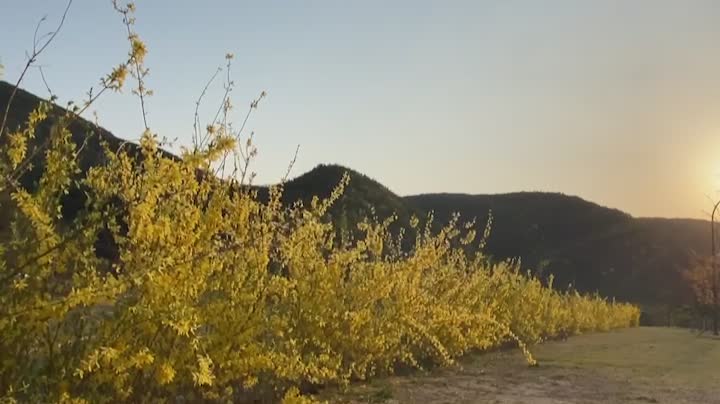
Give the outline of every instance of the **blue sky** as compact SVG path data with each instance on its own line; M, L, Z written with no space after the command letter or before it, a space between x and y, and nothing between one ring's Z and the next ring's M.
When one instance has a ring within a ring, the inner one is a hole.
M320 163L339 163L369 175L401 195L429 192L493 193L526 190L556 191L572 194L640 216L704 217L708 195L718 196L720 185L720 13L719 1L499 1L435 1L413 0L379 1L230 1L138 0L137 30L149 46L147 64L152 71L147 83L156 93L147 101L151 130L187 145L190 141L194 101L227 52L236 54L234 69L236 120L240 120L248 103L264 89L269 93L248 127L255 131L259 154L254 166L260 183L274 182L283 175L298 143L302 147L293 172L296 176ZM52 88L62 101L78 98L126 54L124 27L107 0L75 0L62 33L40 61ZM47 14L49 29L65 8L62 0L4 0L0 14L0 59L5 66L4 79L13 81L19 74L37 19ZM137 138L143 129L136 100L128 93L105 97L96 107L102 125L124 138ZM203 111L208 120L220 97L221 82L215 84ZM46 94L38 73L33 71L23 85L32 92Z

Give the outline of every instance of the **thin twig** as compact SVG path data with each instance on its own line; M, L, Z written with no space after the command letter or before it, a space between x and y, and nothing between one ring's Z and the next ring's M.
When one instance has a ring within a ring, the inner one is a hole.
M294 166L296 162L300 147L300 145L298 144L295 151L294 155L290 163L284 176L281 181L282 184L286 183Z
M199 108L206 93L209 87L223 69L219 66L213 75L212 75L210 79L206 84L196 102L194 114L194 118L193 131L194 129L193 138L193 145L197 151L199 147L200 136L199 119Z
M44 44L38 49L37 46L37 32L41 23L46 19L44 18L37 24L34 36L33 53L29 57L27 62L14 86L13 90L8 100L0 127L0 136L4 136L10 109L19 87L31 65L36 61L38 56L44 51L55 38L63 26L70 8L72 4L73 0L68 0L67 4L57 28L52 33Z
M16 181L27 167L29 167L34 157L36 157L44 148L48 146L50 142L50 138L48 136L41 144L36 147L33 151L15 170L6 177L6 180ZM83 107L76 112L68 111L66 113L72 114L74 118L79 118L81 114L85 112L95 100L96 100L110 87L104 86L101 90L85 103Z
M44 72L42 66L38 66L38 69L40 73L41 78L50 96L50 100L54 100L55 96L48 83L44 74Z

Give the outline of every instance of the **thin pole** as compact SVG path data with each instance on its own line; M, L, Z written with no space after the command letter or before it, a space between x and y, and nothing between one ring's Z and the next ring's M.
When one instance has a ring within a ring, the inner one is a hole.
M720 205L720 200L714 206L711 216L711 250L712 258L711 256L712 274L712 284L711 286L713 302L713 335L719 335L719 309L718 305L719 301L718 296L718 282L716 260L715 224L715 215Z

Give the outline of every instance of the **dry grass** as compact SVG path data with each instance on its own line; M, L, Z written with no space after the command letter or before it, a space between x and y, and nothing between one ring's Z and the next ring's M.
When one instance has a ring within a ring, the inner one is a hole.
M457 368L375 380L369 383L354 385L346 392L326 391L320 397L338 403L525 403L551 404L572 403L720 403L720 340L707 335L698 336L684 329L642 327L605 333L574 337L564 342L551 342L535 347L534 351L540 363L538 368L527 368L519 351L511 350L467 357Z

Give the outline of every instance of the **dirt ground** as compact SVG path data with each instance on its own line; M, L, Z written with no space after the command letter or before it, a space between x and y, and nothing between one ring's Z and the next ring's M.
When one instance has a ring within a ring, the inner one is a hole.
M631 329L573 337L566 341L549 342L532 348L541 366L534 368L528 367L517 350L500 351L467 357L455 368L380 379L364 384L353 385L345 392L325 391L318 398L337 403L488 403L506 404L525 403L541 404L658 403L681 404L685 403L720 404L720 340L707 335L698 336L685 329L655 328L642 327Z

